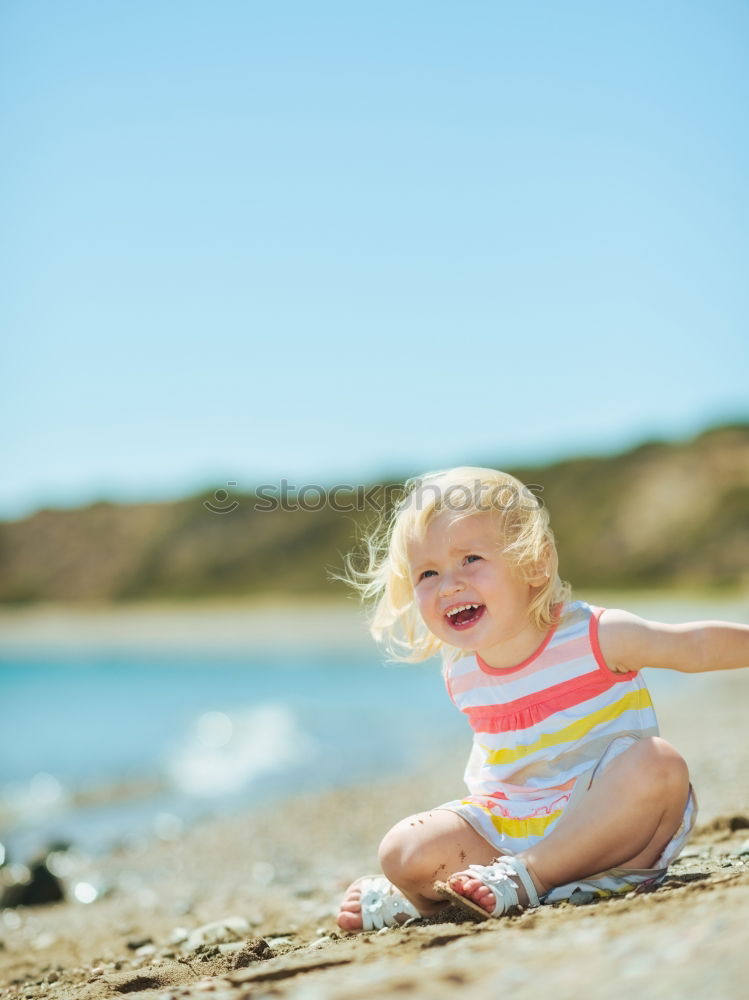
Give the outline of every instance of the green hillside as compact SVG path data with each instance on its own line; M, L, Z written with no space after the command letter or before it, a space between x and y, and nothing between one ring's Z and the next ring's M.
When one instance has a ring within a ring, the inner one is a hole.
M332 596L343 593L343 586L329 581L327 570L341 567L342 555L352 547L357 529L373 518L372 508L362 511L256 509L270 506L260 497L245 494L230 498L240 505L230 513L213 513L205 508L206 493L175 502L125 505L103 502L75 510L43 510L22 520L0 524L0 602L73 601L116 601L277 594ZM562 574L579 587L673 587L749 585L749 424L715 428L686 443L650 443L616 456L571 459L546 466L508 469L527 483L541 487L559 543ZM380 497L395 489L395 484L381 484Z

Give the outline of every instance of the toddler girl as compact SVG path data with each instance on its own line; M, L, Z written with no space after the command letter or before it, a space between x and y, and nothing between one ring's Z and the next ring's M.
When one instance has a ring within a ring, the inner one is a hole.
M696 805L684 759L660 737L650 695L639 671L643 666L693 672L749 666L749 627L719 622L665 625L570 599L569 587L559 578L557 554L546 509L524 485L504 472L464 467L429 475L407 485L408 492L383 532L368 540L369 566L363 573L349 567L350 580L374 605L371 632L399 660L422 660L440 651L448 694L475 731L465 777L469 795L401 821L385 835L378 854L384 875L361 878L348 887L337 921L347 931L369 930L436 913L450 901L480 920L568 898L577 891L604 896L663 880L669 862L681 851L695 822Z

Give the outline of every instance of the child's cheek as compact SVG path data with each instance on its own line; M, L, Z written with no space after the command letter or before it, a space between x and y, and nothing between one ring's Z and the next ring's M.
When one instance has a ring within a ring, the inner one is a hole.
M417 588L414 594L416 605L423 618L427 611L428 605L425 596L425 589L423 584Z
M439 611L435 611L435 605L433 589L423 583L416 594L416 601L418 609L424 621L428 624Z
M478 564L478 567L473 577L473 582L479 586L487 586L494 582L497 576L493 569L486 564Z

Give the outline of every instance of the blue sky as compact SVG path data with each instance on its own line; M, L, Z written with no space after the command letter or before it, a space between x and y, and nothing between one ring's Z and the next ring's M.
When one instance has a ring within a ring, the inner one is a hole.
M400 2L117 0L106 2L7 0L0 6L0 323L4 336L0 516L17 517L42 505L168 497L226 483L361 481L469 461L512 463L622 448L647 436L682 437L720 420L747 416L749 281L748 6L729 2Z

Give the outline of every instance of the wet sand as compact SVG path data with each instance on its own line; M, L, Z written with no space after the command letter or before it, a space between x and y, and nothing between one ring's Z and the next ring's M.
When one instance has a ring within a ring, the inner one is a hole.
M176 840L132 846L95 863L83 861L68 882L88 881L102 888L102 897L89 904L69 902L6 910L0 917L0 996L92 1000L129 995L146 1000L208 997L231 1000L267 997L301 1000L370 1000L401 995L427 1000L454 997L482 1000L512 991L513 1000L537 999L539 995L672 998L744 997L749 970L749 671L691 676L668 697L655 697L663 733L687 756L701 808L698 831L664 885L653 892L578 906L566 903L480 924L451 919L360 935L343 935L335 925L336 905L346 885L358 875L376 871L376 847L383 832L399 818L459 794L465 747L440 749L429 773L405 775L398 781L295 799L269 811L204 822ZM232 916L241 921L202 945L183 938L203 925Z

